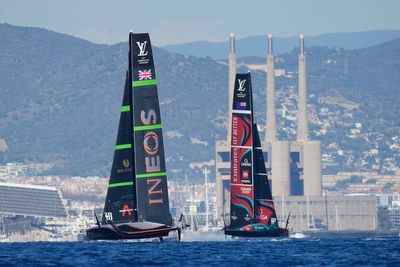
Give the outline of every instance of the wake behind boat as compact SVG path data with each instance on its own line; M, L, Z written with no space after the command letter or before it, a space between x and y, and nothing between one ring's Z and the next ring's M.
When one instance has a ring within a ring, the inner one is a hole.
M245 74L236 74L233 100L232 115L231 158L231 172L230 191L231 195L230 220L230 225L225 228L225 234L240 237L288 237L287 220L285 229L279 227L267 174L257 127L253 119L252 89L250 72Z
M156 238L162 239L172 231L177 231L180 239L180 228L172 226L172 217L170 213L162 128L155 70L150 39L148 33L136 34L130 32L129 37L129 65L126 79L118 132L109 184L101 223L95 214L98 225L86 230L86 239L91 240L106 240L129 239Z

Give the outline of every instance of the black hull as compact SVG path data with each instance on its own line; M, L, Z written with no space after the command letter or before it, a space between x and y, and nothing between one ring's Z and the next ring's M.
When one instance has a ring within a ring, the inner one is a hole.
M255 238L276 237L288 237L289 235L288 230L280 228L276 228L278 229L274 229L263 231L245 231L237 229L225 229L224 233L226 234L224 235L229 235L237 237Z
M137 239L158 238L162 238L168 236L171 231L177 231L177 228L167 227L160 227L162 228L144 230L134 229L131 231L121 231L117 229L113 228L105 227L94 227L86 230L86 240L118 240Z

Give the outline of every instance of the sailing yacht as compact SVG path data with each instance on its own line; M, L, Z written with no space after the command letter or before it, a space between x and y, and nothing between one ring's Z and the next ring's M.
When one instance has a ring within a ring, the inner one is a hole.
M254 121L253 110L251 77L250 72L245 74L236 74L233 100L232 115L231 153L230 210L230 225L225 227L225 234L228 235L242 237L271 237L288 236L287 221L285 229L279 227L274 204L266 170L257 126Z
M157 238L161 240L173 231L177 231L180 238L180 228L173 226L173 222L169 207L167 179L164 150L162 128L154 62L150 38L148 33L135 34L131 32L129 36L129 61L122 104L117 138L109 183L101 221L96 217L96 226L87 229L86 236L88 240L103 240Z

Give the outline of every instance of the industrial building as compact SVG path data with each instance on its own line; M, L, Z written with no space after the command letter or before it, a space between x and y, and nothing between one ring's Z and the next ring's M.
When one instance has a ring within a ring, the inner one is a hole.
M361 205L359 200L348 197L342 201L340 196L328 200L327 205L331 215L322 217L321 209L318 203L325 203L326 199L322 194L321 159L321 142L316 140L310 140L308 132L306 77L306 61L304 41L304 35L299 35L298 76L298 115L297 119L298 125L296 140L279 140L277 137L275 103L275 73L272 35L269 33L266 72L267 77L266 96L266 132L265 139L262 143L265 163L269 176L273 195L279 208L284 198L284 207L289 211L295 212L302 205L296 203L306 203L307 198L314 199L308 203L310 208L315 211L315 218L331 228L337 225L332 225L328 218L332 216L332 207L337 207L342 230L350 229L366 216L370 218L369 223L365 223L365 229L375 229L372 218L376 219L376 206L368 206L362 215L352 214L353 206ZM230 189L230 141L232 101L236 71L235 46L235 37L231 33L230 38L229 69L229 111L227 140L217 140L215 154L216 166L217 217L221 219L226 218L229 213ZM365 203L375 203L375 197L366 196ZM296 220L303 217L295 213L293 219L299 225L306 226L301 224ZM348 203L348 208L337 203Z
M377 209L375 204L376 200L374 196L364 195L353 195L337 196L318 196L308 197L300 196L274 197L278 220L285 222L290 211L290 228L296 231L302 230L311 231L327 230L338 231L373 230L377 230Z

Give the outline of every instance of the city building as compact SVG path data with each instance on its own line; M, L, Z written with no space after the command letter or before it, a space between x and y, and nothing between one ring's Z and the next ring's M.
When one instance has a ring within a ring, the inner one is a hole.
M23 235L27 232L36 231L50 233L60 224L64 224L67 219L67 213L60 194L55 187L16 184L12 183L0 183L0 227L2 236L10 236L14 237ZM19 239L12 239L20 241Z
M375 196L365 195L347 195L343 196L337 195L330 195L326 196L312 196L308 197L302 196L291 196L275 197L274 201L277 213L278 220L280 220L282 224L285 223L290 212L290 221L289 228L298 231L311 231L326 230L335 231L368 230L377 230L377 213L376 200ZM400 213L398 217L400 218Z

